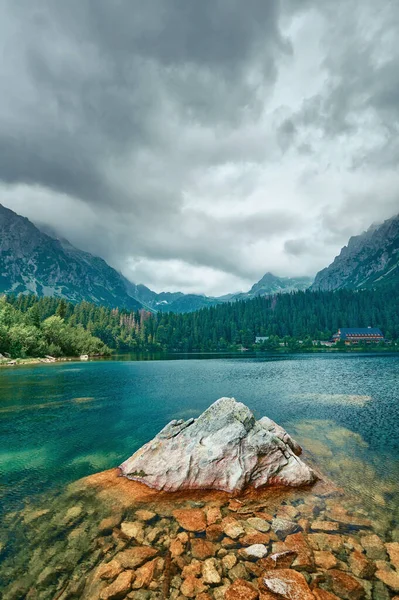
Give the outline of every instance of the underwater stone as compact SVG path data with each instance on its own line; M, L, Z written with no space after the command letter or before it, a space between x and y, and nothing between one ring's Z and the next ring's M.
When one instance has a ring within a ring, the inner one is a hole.
M180 421L172 421L152 440L146 444L120 466L122 474L130 479L144 483L150 487L160 490L173 491L188 489L216 489L232 493L243 490L247 486L258 488L264 486L283 485L296 487L313 483L318 478L311 468L298 458L301 448L282 428L265 416L258 422L248 407L232 398L220 398L196 419L190 419L184 423Z

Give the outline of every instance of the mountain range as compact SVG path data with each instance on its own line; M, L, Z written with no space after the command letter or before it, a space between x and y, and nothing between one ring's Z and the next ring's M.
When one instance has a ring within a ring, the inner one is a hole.
M229 301L248 299L258 296L305 289L311 285L312 279L308 277L293 278L276 276L268 273L247 292L242 292L216 297L178 292L166 292L156 293L144 285L131 282L100 258L78 249L63 238L55 237L51 230L39 228L27 219L0 204L0 293L33 293L39 296L48 296L63 297L73 302L88 301L98 304L135 310L142 308L152 311L173 312L188 312Z
M352 289L374 288L399 283L399 215L386 220L380 225L374 225L360 235L352 237L331 264L317 274L313 282L309 277L280 277L268 272L247 292L239 292L216 297L178 292L166 292L156 293L144 285L131 282L100 258L76 248L65 239L57 237L52 231L39 228L27 219L0 204L0 293L32 293L42 296L63 297L73 302L88 301L98 304L135 310L143 308L152 311L184 313L227 302L307 289L329 291L343 288Z
M241 292L229 294L219 297L212 297L201 295L189 294L185 294L181 292L163 292L158 294L152 291L144 285L137 285L127 282L127 288L129 293L148 308L164 312L188 312L209 306L231 301L251 299L257 296L273 295L274 294L306 289L312 284L312 278L308 277L303 277L293 278L276 276L271 273L266 273L259 282L255 283L247 293Z

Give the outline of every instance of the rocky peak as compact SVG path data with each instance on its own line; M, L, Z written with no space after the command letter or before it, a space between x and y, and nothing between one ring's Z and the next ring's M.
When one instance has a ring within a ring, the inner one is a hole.
M300 486L313 483L316 479L315 472L297 457L301 452L300 446L290 437L286 431L266 416L257 421L248 407L232 398L221 398L213 404L196 419L171 421L154 439L146 444L120 466L122 474L130 479L138 481L158 490L173 491L188 489L216 489L231 492L242 491L246 486L260 487L268 485Z
M120 274L102 259L77 249L64 239L57 239L43 232L27 219L0 204L0 293L33 293L39 296L49 296L62 297L75 302L85 300L100 304L137 309L143 306L128 294L124 280Z
M399 214L378 225L373 224L368 230L357 236L351 237L347 245L343 247L340 253L329 266L318 273L312 286L312 290L333 290L342 288L359 289L377 287L399 281Z

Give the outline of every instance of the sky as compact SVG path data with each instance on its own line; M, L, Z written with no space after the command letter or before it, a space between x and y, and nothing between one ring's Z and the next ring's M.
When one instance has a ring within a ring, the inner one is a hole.
M250 288L268 270L280 276L313 275L331 262L350 237L399 212L399 46L397 42L399 3L394 0L283 0L276 2L261 0L83 0L0 0L0 202L38 224L46 225L82 249L102 257L132 281L145 284L156 291L181 291L217 295Z

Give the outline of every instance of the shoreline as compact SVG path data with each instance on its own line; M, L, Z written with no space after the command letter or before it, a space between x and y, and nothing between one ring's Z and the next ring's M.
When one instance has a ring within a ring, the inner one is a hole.
M122 360L119 357L135 356L140 363L140 357L146 357L145 360L152 355L155 361L164 357L189 357L202 356L223 357L227 356L246 357L271 356L282 355L315 355L319 354L344 355L379 355L390 354L394 355L398 354L399 350L388 348L358 349L324 348L316 348L303 350L279 349L269 351L257 350L195 351L188 352L180 351L168 352L170 351L153 351L147 350L139 352L128 352L106 356L90 356L84 359L77 357L57 357L49 358L43 357L11 358L0 358L0 368L19 366L27 366L41 364L53 364L67 362L84 362Z
M50 359L46 358L33 357L31 358L8 358L0 359L0 367L25 366L33 365L38 364L53 364L61 362L66 362L81 361L80 357L62 357Z

